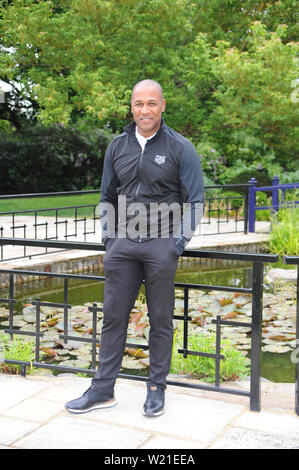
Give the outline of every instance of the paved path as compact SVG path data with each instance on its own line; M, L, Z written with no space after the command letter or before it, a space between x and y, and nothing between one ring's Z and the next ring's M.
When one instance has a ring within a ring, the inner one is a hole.
M249 401L247 397L168 386L166 393L166 413L158 418L145 418L141 411L145 396L145 383L122 379L117 379L116 390L117 406L106 410L98 410L77 416L70 414L64 409L65 402L77 397L89 387L90 379L70 375L57 377L41 376L11 376L1 374L0 379L1 400L0 405L0 449L57 449L89 448L104 449L127 449L128 455L132 449L195 449L253 449L299 449L299 419L294 412L294 384L276 384L266 381L262 381L262 411L258 413L249 411ZM235 386L246 388L250 384L246 381ZM111 455L111 451L106 451L107 456Z

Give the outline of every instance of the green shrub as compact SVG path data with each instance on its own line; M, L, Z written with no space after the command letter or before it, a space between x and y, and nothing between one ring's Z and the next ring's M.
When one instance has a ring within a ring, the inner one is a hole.
M1 149L0 170L2 178L0 194L14 194L79 190L88 186L99 189L105 151L113 135L106 130L93 130L86 134L81 134L75 130L61 126L44 127L40 125L26 127L11 136L0 132L0 145Z
M194 378L209 382L215 381L215 359L210 357L188 355L186 359L177 350L183 347L183 337L182 332L176 332L175 337L173 350L171 368L169 372L179 374L187 374L192 378ZM249 361L241 352L237 350L231 345L230 341L225 339L221 341L221 349L220 354L225 356L223 360L220 360L220 380L224 381L234 380L238 378L242 378L249 374ZM199 352L212 353L216 353L216 338L214 334L209 336L204 333L196 335L192 334L188 336L188 349Z
M268 244L269 252L281 255L292 255L299 256L299 209L294 206L284 209L280 209L277 214L272 215L272 228L269 237Z
M22 337L15 336L11 340L10 335L4 334L0 334L0 372L18 373L21 367L20 365L10 364L9 365L4 362L4 359L13 360L26 361L30 362L34 360L35 355L34 350L34 343L26 341Z

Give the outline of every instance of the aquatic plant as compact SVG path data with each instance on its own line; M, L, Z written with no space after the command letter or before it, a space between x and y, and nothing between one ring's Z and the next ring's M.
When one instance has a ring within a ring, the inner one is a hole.
M272 215L272 228L269 237L268 244L270 252L282 255L293 255L297 256L299 253L299 209L294 206L289 208L282 209L276 214Z
M34 358L34 347L33 343L25 341L23 338L15 336L12 338L7 334L0 334L0 372L5 373L17 373L21 370L21 366L14 364L9 364L5 363L5 359L10 360L18 360L23 361L32 362Z
M210 357L190 355L185 358L177 350L183 347L183 337L182 330L177 330L175 334L171 368L170 372L178 374L186 374L192 378L199 379L210 382L215 381L215 359ZM230 381L245 377L251 373L249 367L250 361L239 351L233 347L229 339L221 340L221 345L220 354L224 355L224 359L220 361L220 380ZM216 334L207 335L203 333L188 335L188 349L193 351L212 354L216 352Z

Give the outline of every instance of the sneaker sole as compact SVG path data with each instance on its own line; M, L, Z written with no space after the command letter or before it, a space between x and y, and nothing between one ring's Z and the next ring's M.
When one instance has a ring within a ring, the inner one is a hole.
M160 416L164 414L165 410L160 410L162 411L159 411L155 413L151 413L143 412L143 415L147 417L156 417Z
M71 413L76 414L80 414L85 413L98 409L104 409L116 406L117 405L117 401L115 400L113 401L112 401L100 404L95 404L88 408L83 410L76 410L65 407L66 410Z

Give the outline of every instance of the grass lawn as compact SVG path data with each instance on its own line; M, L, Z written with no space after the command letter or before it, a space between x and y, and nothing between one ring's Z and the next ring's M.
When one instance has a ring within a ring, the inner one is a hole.
M37 209L57 208L75 206L80 206L99 203L99 193L76 195L64 196L40 197L8 199L0 200L0 218L3 212L24 211L29 211L26 215L35 215L31 211ZM78 216L83 217L93 217L93 208L83 207L78 210ZM74 217L74 209L65 209L58 212L58 217ZM38 214L40 215L55 216L55 211L44 211Z

